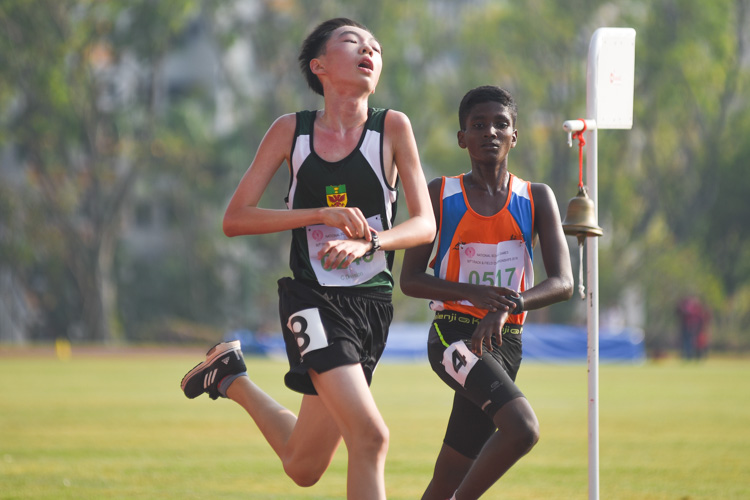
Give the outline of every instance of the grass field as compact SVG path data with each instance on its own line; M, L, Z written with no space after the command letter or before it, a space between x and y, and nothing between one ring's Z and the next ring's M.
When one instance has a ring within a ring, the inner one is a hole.
M0 499L344 499L346 449L341 447L333 464L320 483L309 489L299 488L284 476L278 460L244 412L230 401L186 400L179 388L180 377L202 357L202 349L184 353L156 350L140 353L91 355L74 350L72 360L59 362L50 352L21 355L0 350L0 489ZM684 364L673 359L639 366L602 365L600 372L600 489L602 500L750 499L750 361L712 359L702 364ZM483 497L490 499L588 499L586 365L525 364L517 380L538 413L543 434L539 445ZM390 500L418 499L430 476L450 406L451 394L424 364L381 364L372 389L392 433L385 480ZM300 398L282 386L285 362L249 358L250 375L280 401L296 409Z

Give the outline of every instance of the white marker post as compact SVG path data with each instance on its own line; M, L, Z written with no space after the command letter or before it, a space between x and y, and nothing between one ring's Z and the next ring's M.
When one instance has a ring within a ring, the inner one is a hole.
M631 28L600 28L595 31L590 42L587 69L587 116L585 120L588 150L587 155L587 191L594 204L594 212L598 221L597 184L598 129L631 129L633 120L634 67L635 55L635 30ZM598 247L598 237L589 237L587 253L587 276L588 380L588 445L589 471L589 500L599 500L599 415L598 392L599 343ZM562 127L568 134L583 130L584 120L566 120Z

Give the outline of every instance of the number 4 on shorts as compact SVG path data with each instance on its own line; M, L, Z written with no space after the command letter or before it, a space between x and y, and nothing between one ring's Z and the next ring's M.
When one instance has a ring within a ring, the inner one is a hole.
M442 364L443 364L447 373L464 387L466 380L469 373L479 358L472 352L468 348L465 343L461 341L457 341L449 346L444 352Z

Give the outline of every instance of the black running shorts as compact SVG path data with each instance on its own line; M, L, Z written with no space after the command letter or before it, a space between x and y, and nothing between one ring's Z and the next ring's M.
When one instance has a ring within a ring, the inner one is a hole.
M450 311L437 312L430 330L428 340L428 355L433 371L456 392L444 442L460 453L470 458L476 458L487 439L496 431L492 418L505 403L524 395L514 382L521 363L522 353L521 326L505 324L502 345L498 345L493 341L493 351L484 350L481 359L470 351L471 336L480 320L472 316Z
M307 370L312 370L321 373L337 367L352 364L361 364L368 383L385 348L389 327L393 317L391 294L346 287L323 287L316 284L308 284L286 277L278 281L280 319L290 368L285 377L285 383L290 389L305 394L317 394Z

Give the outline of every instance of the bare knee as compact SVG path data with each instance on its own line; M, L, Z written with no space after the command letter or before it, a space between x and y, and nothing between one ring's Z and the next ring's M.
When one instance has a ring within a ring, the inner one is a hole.
M309 456L307 457L292 457L283 461L283 467L286 474L300 487L309 487L314 485L319 481L329 464L324 460Z
M308 452L293 453L283 460L283 467L286 474L300 487L309 487L315 485L321 478L327 469L333 456L323 456ZM383 457L387 453L388 441L388 430L385 424L381 427L374 425L359 433L358 433L352 445L347 444L350 454L359 454L369 457L375 457L382 453Z
M353 434L350 438L347 447L350 453L358 453L370 456L386 455L389 444L389 429L382 421L380 424L370 423L370 425L364 426Z
M387 453L390 435L388 427L383 422L382 424L369 426L367 430L361 437L360 444L373 453L378 454L383 454Z
M540 433L539 424L536 418L531 421L524 422L519 438L520 445L528 452L537 444L540 438Z
M513 433L519 452L523 454L528 453L538 442L540 438L539 422L532 410L529 412L523 412L518 420Z
M540 438L539 422L533 410L525 398L519 398L509 403L500 410L496 416L495 422L500 431L504 433L507 438L512 441L520 454L528 453L538 442Z

